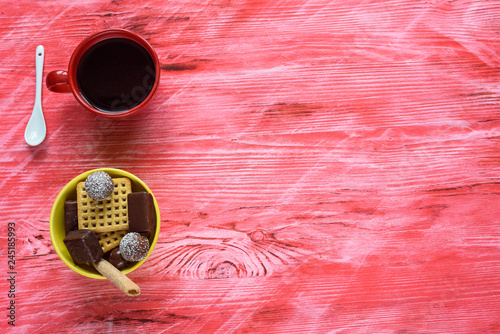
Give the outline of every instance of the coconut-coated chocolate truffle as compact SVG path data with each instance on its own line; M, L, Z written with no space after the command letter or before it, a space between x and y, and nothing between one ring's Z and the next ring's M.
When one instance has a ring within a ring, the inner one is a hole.
M145 259L149 250L149 240L145 237L135 232L130 232L125 235L122 239L119 246L120 252L123 258L128 261L135 262Z
M111 196L113 192L114 188L114 183L110 175L103 171L98 171L91 174L86 178L85 183L85 190L90 197L95 200L103 200Z

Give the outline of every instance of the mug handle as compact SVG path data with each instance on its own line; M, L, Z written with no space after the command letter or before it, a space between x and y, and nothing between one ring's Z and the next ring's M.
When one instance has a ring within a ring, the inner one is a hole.
M69 80L67 72L65 71L57 70L59 71L53 71L48 74L46 78L46 85L49 90L53 92L62 93L66 93L71 92L71 87L69 84Z

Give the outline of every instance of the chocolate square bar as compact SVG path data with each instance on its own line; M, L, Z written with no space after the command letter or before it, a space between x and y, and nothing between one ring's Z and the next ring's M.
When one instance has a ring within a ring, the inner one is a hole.
M91 262L96 263L102 258L104 254L98 239L94 232L90 230L86 229L80 230L74 230L69 232L67 236L63 240L73 260L77 264L82 264Z
M65 223L65 236L66 234L67 236L70 231L78 229L78 213L77 202L75 201L67 200L69 201L65 201L64 205Z
M156 216L154 204L154 200L151 194L146 192L133 192L128 194L128 207L129 229L130 232L147 233L147 234L154 233L156 226Z

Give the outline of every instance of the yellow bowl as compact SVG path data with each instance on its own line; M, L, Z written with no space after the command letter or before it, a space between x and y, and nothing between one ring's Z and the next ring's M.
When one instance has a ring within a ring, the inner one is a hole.
M76 272L87 277L99 279L106 279L90 265L76 265L73 261L63 241L65 233L64 204L66 200L76 200L76 187L78 183L85 180L89 174L98 171L103 171L107 173L112 177L126 177L131 180L132 192L139 192L144 191L150 193L153 197L156 216L156 227L155 231L149 238L150 244L150 248L146 258L121 271L126 275L136 269L149 257L157 242L160 230L160 212L157 202L148 186L136 176L123 170L110 168L101 168L88 171L79 175L72 180L61 190L54 203L51 212L49 225L51 240L54 247L58 255L67 266Z

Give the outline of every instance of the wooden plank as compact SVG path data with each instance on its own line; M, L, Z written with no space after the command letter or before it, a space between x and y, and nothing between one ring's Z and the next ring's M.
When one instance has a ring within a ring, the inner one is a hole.
M283 1L150 1L8 2L0 0L0 82L1 146L0 255L7 259L8 222L16 223L16 328L0 321L0 327L18 333L80 332L257 333L500 333L500 232L498 219L500 186L499 29L500 1ZM64 266L51 246L48 225L51 206L60 189L77 174L96 167L119 167L140 176L154 192L161 208L162 229L156 250L146 264L129 275L142 288L139 298L126 298L109 282L81 277ZM121 121L103 119L86 112L72 97L43 90L43 102L49 137L35 149L24 144L23 135L34 101L34 50L39 43L45 46L45 72L66 68L73 49L85 36L108 27L126 28L147 38L160 56L162 81L153 103L137 117ZM7 284L0 294L3 308L8 306Z

